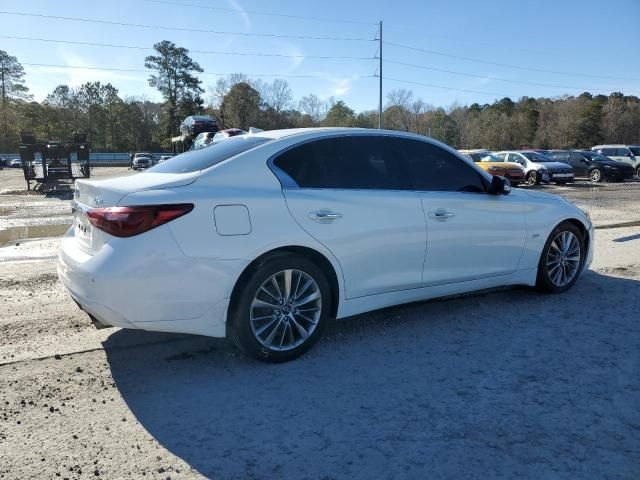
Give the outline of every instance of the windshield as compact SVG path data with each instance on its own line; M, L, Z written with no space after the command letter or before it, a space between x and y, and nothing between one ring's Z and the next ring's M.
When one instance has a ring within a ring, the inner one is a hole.
M148 172L161 173L187 173L205 169L268 142L273 139L262 137L257 137L244 135L234 137L214 146L204 149L194 150L175 156L168 160L149 169Z
M640 147L636 146L632 147L629 147L632 152L634 155L635 156L640 156Z
M534 162L542 163L547 162L553 162L554 160L546 156L536 152L521 152L526 158Z

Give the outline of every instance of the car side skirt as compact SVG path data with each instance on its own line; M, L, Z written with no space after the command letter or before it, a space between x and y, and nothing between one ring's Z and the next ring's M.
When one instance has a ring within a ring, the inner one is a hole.
M536 282L537 269L523 269L510 274L442 285L438 285L369 296L354 298L343 301L339 306L337 318L341 318L363 313L370 311L397 305L428 300L436 298L484 290L497 287L517 285L534 286Z

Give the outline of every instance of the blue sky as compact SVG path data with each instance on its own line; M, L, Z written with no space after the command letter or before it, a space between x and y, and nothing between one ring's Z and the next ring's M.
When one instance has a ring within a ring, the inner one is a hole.
M33 0L26 2L0 0L0 11L87 18L126 23L244 33L364 39L355 41L265 37L201 33L153 28L141 28L1 14L0 47L24 63L144 70L144 57L152 51L11 39L6 36L32 37L56 40L149 47L165 38L191 50L292 55L297 58L261 57L195 53L191 55L209 74L201 76L204 88L215 83L216 74L234 73L313 76L313 78L287 78L296 99L309 93L341 99L357 111L378 108L378 79L371 77L377 70L375 38L378 20L383 20L385 41L429 52L384 45L384 92L405 87L429 104L446 107L452 104L487 103L504 96L555 96L580 93L584 90L605 94L615 91L640 95L640 0L506 0L464 1L406 0L402 2L327 0L321 2L238 0ZM27 84L38 101L60 83L76 85L96 79L114 84L123 96L142 96L156 100L160 97L148 84L145 72L91 70L25 65ZM341 20L325 21L258 14L269 13ZM344 56L364 59L316 59L303 56ZM532 68L547 72L511 68L504 65ZM426 68L417 68L390 62L410 63Z

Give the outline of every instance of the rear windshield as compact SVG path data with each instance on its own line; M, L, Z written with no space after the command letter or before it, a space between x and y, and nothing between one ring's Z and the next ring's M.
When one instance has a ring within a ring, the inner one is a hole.
M148 172L161 173L187 173L205 169L268 142L273 139L263 137L259 137L244 135L230 138L220 143L204 149L194 150L178 155L147 170Z
M213 121L213 119L212 118L208 116L195 115L191 117L196 121Z

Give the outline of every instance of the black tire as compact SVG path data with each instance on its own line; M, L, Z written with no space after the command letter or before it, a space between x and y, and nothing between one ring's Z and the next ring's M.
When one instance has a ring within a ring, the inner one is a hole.
M557 184L555 185L562 186L567 184L567 182L565 181L559 181L555 183Z
M551 233L544 246L539 262L537 275L536 288L541 291L552 293L561 293L571 288L579 278L585 263L587 253L585 247L585 242L581 231L576 225L570 222L561 222ZM565 285L559 286L552 281L547 264L548 255L553 242L559 234L566 231L570 232L576 236L579 245L580 253L579 265L574 277Z
M526 175L526 184L530 186L537 185L539 185L541 180L539 175L538 175L537 171L534 170L529 172Z
M307 258L298 255L287 253L278 253L259 262L242 281L230 307L227 334L244 353L264 362L278 363L293 360L308 351L320 338L329 321L330 310L332 305L331 290L326 276L318 266ZM321 295L321 311L315 328L309 336L299 345L287 350L278 350L267 347L260 342L254 333L251 323L251 305L261 286L274 275L286 270L295 270L303 272L314 280Z
M597 168L595 168L589 172L589 177L590 181L598 183L602 182L604 179L604 173L601 169Z
M640 168L639 166L636 172L636 176L640 178Z

